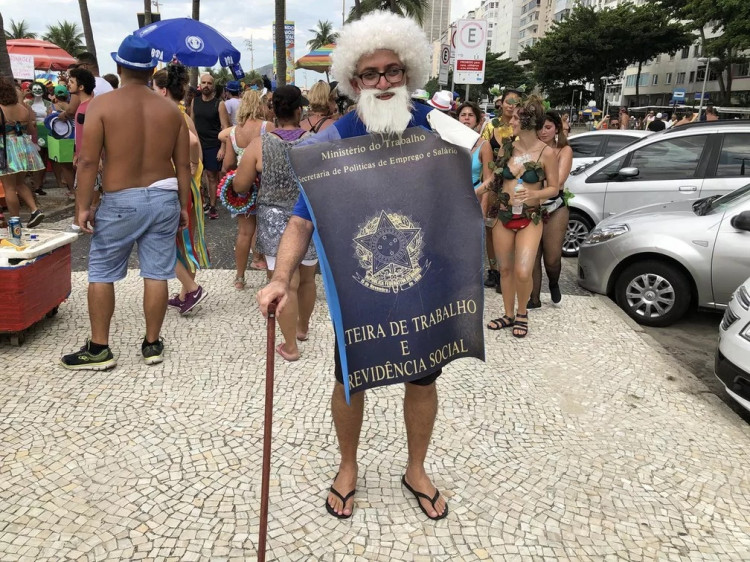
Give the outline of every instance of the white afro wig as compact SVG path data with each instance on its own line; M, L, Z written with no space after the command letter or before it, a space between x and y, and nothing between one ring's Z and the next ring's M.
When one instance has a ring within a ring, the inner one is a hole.
M353 100L357 95L350 83L356 72L357 65L361 57L380 49L389 49L396 53L405 66L407 74L407 87L410 92L423 87L429 79L431 52L431 47L423 30L413 19L407 18L385 11L377 11L365 15L361 19L343 26L336 42L336 47L332 53L332 65L331 70L333 79L338 81L338 90Z

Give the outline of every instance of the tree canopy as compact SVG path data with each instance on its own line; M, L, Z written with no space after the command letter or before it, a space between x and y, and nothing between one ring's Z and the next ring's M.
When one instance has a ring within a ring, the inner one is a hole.
M744 52L750 48L750 3L745 0L655 0L659 7L674 18L686 21L688 26L700 36L704 56L719 58L719 63L712 63L711 69L717 71L720 91L720 102L727 105L731 104L732 85L733 79L732 64L746 62L749 58ZM706 29L710 29L712 33L722 32L714 37L707 37Z
M547 92L565 89L569 98L572 84L594 84L596 100L602 101L602 77L621 74L630 64L642 63L661 53L674 52L695 40L690 28L676 21L665 21L664 12L648 2L637 7L629 2L616 7L597 10L591 7L578 6L567 20L553 23L552 30L534 45L525 49L519 57L530 62L533 75Z
M410 17L414 19L421 25L423 21L429 6L429 0L355 0L355 4L350 11L347 21L350 22L359 19L364 15L371 12L381 10L386 11L390 11L399 15Z
M54 25L49 25L43 39L52 43L60 47L74 57L84 51L83 38L83 34L77 23L65 21L64 20Z
M323 21L319 20L317 28L307 30L315 36L307 42L307 45L310 50L314 50L329 44L335 43L338 36L338 34L333 31L333 23L327 20Z
M18 23L11 19L9 29L4 30L6 39L37 39L37 33L31 32L29 26L25 20L20 20Z

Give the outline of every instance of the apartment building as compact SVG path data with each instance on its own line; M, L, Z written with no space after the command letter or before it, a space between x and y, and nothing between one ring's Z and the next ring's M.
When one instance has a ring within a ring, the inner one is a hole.
M682 89L686 92L684 105L699 105L707 64L697 61L703 54L700 44L695 44L678 52L674 55L662 54L643 65L640 76L638 98L636 93L637 66L629 66L623 74L622 104L630 107L649 106L666 106L672 104L672 94L675 89ZM732 87L733 103L746 106L750 97L750 62L732 65L733 83ZM717 74L709 64L709 72L706 82L706 103L719 99L720 89Z
M521 6L521 10L519 22L519 52L525 48L531 46L544 36L550 27L554 17L555 0L524 0Z
M439 42L446 29L450 27L451 0L429 0L428 7L424 17L422 27L426 34L430 43Z

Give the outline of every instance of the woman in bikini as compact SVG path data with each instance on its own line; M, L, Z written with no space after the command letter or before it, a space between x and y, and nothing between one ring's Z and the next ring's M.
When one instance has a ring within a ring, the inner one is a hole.
M274 124L264 119L267 114L267 109L260 91L249 89L243 94L237 116L237 125L223 130L219 135L219 140L228 145L222 167L222 174L238 166L245 149L252 140L274 130ZM256 220L255 210L242 214L232 214L236 217L238 226L235 249L236 274L233 286L238 290L243 290L246 285L245 275L249 255L252 247L253 258L250 265L251 269L267 270L266 259L255 250Z
M549 284L549 289L552 302L556 304L561 301L562 296L559 284L561 269L562 248L568 224L569 212L567 205L567 198L571 195L564 192L564 185L569 176L572 165L573 155L572 149L568 143L564 128L564 122L556 111L547 111L543 127L538 134L539 139L550 147L557 156L558 164L558 177L560 188L558 194L545 202L542 206L548 217L543 229L542 240L535 262L533 273L533 287L531 297L528 304L528 308L541 308L542 257Z
M522 94L519 90L505 89L501 97L495 99L495 108L496 116L486 124L482 132L482 137L489 142L492 153L496 157L504 141L513 136L513 130L510 124L514 109L521 100ZM489 266L488 276L484 284L488 288L496 287L497 291L501 292L500 275L497 269L497 263L495 257L496 253L494 249L491 228L488 227L485 232L486 249Z
M544 110L538 98L532 97L516 107L510 122L516 139L509 138L504 142L495 166L496 177L491 189L494 195L488 216L496 221L491 230L500 270L505 314L489 323L488 328L494 330L512 327L513 335L518 338L524 338L528 331L527 303L532 289L532 272L543 229L541 203L558 194L558 163L554 151L537 138L537 133L544 126L545 117ZM541 186L546 179L546 187Z
M493 180L493 175L489 164L493 161L492 151L488 141L480 137L475 144L471 151L472 163L471 168L473 185L482 206L483 216L487 216L489 201L489 196L488 189ZM465 102L459 106L457 111L459 123L460 122L473 130L475 130L481 117L481 111L477 104L470 102Z
M312 133L317 133L333 124L334 120L330 104L330 96L331 90L329 85L323 81L318 81L309 91L308 99L310 104L307 116L300 124L301 128Z

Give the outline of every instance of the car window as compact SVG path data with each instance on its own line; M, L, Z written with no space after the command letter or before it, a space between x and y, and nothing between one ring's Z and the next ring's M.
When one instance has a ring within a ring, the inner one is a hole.
M750 176L750 133L733 133L725 135L716 172L716 177L737 177Z
M589 178L586 181L586 183L597 183L608 182L617 176L619 171L624 165L626 155L611 162L603 167Z
M632 154L630 167L638 168L639 172L637 179L642 181L657 180L673 180L694 178L708 135L692 135L686 137L665 139L655 142L636 150Z
M637 140L640 137L635 137L627 135L613 135L610 136L604 152L604 157L610 156L621 149Z
M588 157L592 157L597 156L599 148L604 137L602 136L589 136L585 137L573 138L569 139L569 143L573 151L573 158Z

